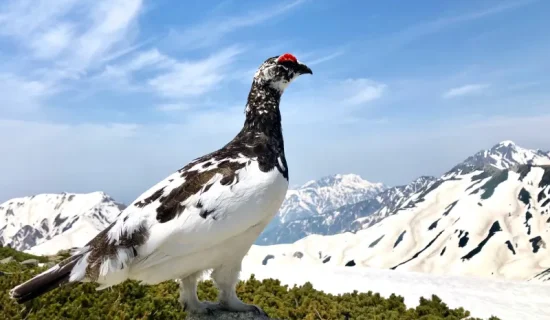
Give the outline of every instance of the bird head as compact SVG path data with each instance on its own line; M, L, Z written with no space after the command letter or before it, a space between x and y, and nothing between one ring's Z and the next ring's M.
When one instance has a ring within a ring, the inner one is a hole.
M254 77L255 81L259 82L265 85L271 86L272 88L276 89L282 93L289 83L302 74L312 74L312 70L304 64L298 61L296 57L288 52L279 56L268 58L259 68Z

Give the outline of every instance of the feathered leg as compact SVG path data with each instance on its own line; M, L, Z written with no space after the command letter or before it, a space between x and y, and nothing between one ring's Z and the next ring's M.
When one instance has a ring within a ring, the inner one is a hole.
M262 315L267 315L259 306L243 303L238 297L236 293L236 286L238 282L238 278L241 268L241 261L236 262L223 265L217 268L212 272L211 276L219 290L219 304L218 308L221 310L237 312L244 312L253 311Z
M203 272L198 272L180 279L180 294L179 303L183 306L184 310L190 313L207 314L211 313L218 308L217 304L208 302L200 302L197 295L197 282Z

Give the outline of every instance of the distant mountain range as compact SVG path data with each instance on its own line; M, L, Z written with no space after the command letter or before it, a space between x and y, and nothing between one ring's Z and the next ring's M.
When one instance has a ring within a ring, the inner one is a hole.
M423 176L406 185L393 187L367 181L355 174L341 174L325 177L289 191L278 215L259 238L246 258L252 263L325 263L339 265L402 269L436 273L467 274L543 281L550 280L550 259L546 248L550 238L550 152L525 149L509 141L504 141L487 150L483 150L466 159L438 178ZM124 207L103 192L87 194L47 194L10 200L0 205L0 243L39 254L52 254L61 249L81 246L117 217Z
M291 244L272 246L253 246L247 257L249 263L312 263L399 269L436 273L488 276L497 276L510 279L543 281L550 280L550 262L547 244L550 240L550 153L544 151L523 149L510 141L503 141L490 149L478 152L453 168L438 179L425 177L405 187L397 187L409 191L398 193L391 188L379 194L375 199L390 192L396 196L386 198L382 205L369 205L375 200L368 200L342 207L330 213L324 213L322 223L295 221L295 230L303 235L315 233ZM337 224L339 216L344 216L345 224ZM288 228L293 222L286 222Z
M424 176L419 178L407 185L403 186L393 187L384 189L382 187L372 190L367 193L362 193L362 197L348 198L345 204L338 207L334 205L326 210L313 212L307 215L302 215L301 218L280 220L274 220L259 237L255 244L262 245L266 245L286 243L291 243L304 237L311 234L317 234L328 235L351 231L355 231L362 228L362 222L364 218L378 211L384 212L393 210L397 207L416 191L434 182L437 178ZM298 203L302 199L297 197L290 198L287 196L286 202ZM334 194L336 198L336 192L333 193L329 184L324 187L326 194ZM291 191L288 193L299 194L300 191ZM286 216L295 216L291 213ZM358 190L356 194L361 194Z
M0 244L9 246L20 251L26 250L32 252L42 254L54 254L60 250L83 245L111 223L125 206L116 202L102 191L86 194L42 194L34 196L12 199L0 205Z

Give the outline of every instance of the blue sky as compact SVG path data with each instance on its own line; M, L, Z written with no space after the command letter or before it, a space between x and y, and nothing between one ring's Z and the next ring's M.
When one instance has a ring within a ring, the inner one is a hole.
M144 190L194 158L223 145L237 133L243 121L245 101L253 73L265 58L289 51L313 69L314 75L301 77L286 90L281 103L287 157L293 186L332 173L358 173L368 180L400 185L424 174L438 175L473 153L508 138L527 148L550 149L550 76L549 2L540 0L477 1L327 1L303 0L272 2L248 1L197 1L83 0L31 1L3 1L0 8L0 200L43 192L78 192L105 191L121 201L130 202Z

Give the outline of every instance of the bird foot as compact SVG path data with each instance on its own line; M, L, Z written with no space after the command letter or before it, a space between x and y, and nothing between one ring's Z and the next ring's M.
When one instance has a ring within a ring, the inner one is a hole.
M263 316L267 316L267 315L263 309L258 306L251 304L247 304L239 300L233 300L229 301L224 301L219 304L219 310L227 311L232 312L253 312L256 314Z
M210 302L207 301L203 302L195 302L191 303L185 302L183 303L183 307L184 311L185 311L192 314L205 314L212 315L215 311L220 310L220 304L218 303Z
M268 317L264 310L258 306L251 304L247 304L239 300L234 300L229 302L224 302L218 303L206 301L202 302L195 302L191 303L185 302L183 303L184 311L193 314L204 314L213 315L216 311L239 312L252 312L258 315Z

